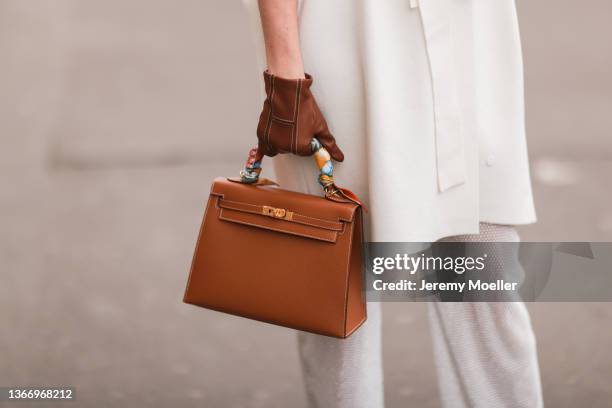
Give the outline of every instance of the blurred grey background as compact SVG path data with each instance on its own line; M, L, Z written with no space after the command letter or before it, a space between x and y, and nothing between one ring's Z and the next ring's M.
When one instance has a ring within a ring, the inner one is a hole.
M254 140L254 128L260 106L255 58L248 22L240 1L152 0L0 0L0 386L69 385L76 387L79 407L113 406L240 407L305 407L293 332L183 305L181 299L204 202L213 175L236 174ZM518 2L524 46L529 144L539 223L521 228L524 240L612 241L612 89L611 2L596 0L580 5L568 0L522 0ZM607 304L530 304L539 345L545 400L549 407L612 407L612 307ZM439 405L424 306L419 304L385 304L384 337L387 405L391 407L435 407ZM213 143L212 135L223 137L224 144Z

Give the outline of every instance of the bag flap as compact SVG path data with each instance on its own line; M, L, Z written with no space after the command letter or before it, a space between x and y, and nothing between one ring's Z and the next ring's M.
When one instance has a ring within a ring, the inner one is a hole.
M272 186L263 186L243 184L220 177L214 180L211 189L211 194L222 198L225 203L229 205L239 206L243 209L249 208L257 212L264 212L263 207L284 210L293 214L294 222L304 224L310 223L321 228L337 230L339 222L352 222L359 207L356 203L341 203L328 200L321 196L310 195L291 191Z

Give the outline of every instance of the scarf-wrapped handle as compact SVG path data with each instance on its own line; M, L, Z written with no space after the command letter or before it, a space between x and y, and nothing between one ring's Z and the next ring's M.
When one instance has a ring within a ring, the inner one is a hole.
M322 186L325 193L325 197L334 201L344 202L348 201L353 202L365 208L363 204L355 194L349 190L339 187L335 184L333 175L334 167L329 153L315 137L311 141L311 148L315 162L319 170L318 182ZM244 168L240 173L241 182L247 184L270 184L269 181L260 180L260 174L262 170L261 163L263 159L263 155L259 152L257 148L253 148L249 152L248 158Z

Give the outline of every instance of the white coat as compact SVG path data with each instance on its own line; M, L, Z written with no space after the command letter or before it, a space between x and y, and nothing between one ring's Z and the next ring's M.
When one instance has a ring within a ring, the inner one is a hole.
M369 208L369 239L373 241L433 241L446 236L477 233L479 222L506 224L527 224L535 221L525 136L522 60L516 11L514 0L302 0L299 5L301 43L305 68L314 77L313 92L330 127L345 155L345 161L336 165L336 182L362 196ZM277 181L285 188L316 194L320 192L312 159L284 155L264 161L264 168L274 161ZM265 58L256 0L243 0L251 14L255 29L260 59L260 70L265 69Z

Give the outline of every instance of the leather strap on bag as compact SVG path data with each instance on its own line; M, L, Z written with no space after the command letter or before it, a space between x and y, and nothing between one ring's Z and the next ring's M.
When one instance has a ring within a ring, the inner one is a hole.
M311 148L315 162L320 171L318 182L323 188L326 198L333 201L342 202L352 202L359 205L367 211L364 205L358 197L352 191L340 187L335 184L333 175L334 167L329 153L315 137L311 141ZM246 184L269 185L278 185L274 181L259 177L262 170L261 163L263 159L263 154L255 147L249 151L248 158L244 168L240 173L240 181Z

